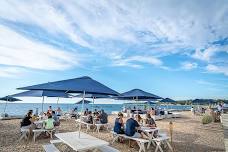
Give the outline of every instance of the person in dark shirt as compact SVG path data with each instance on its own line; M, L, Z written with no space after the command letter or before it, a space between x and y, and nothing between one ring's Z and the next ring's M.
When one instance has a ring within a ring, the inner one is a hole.
M150 114L146 114L146 118L145 122L146 126L151 127L156 127L156 124L154 120L151 116Z
M118 118L115 119L114 132L116 132L118 134L124 134L124 128L123 130L124 124L123 119L123 115L120 111L118 114Z
M89 111L87 107L86 110L84 112L84 116L87 116L89 113Z
M92 113L91 111L88 111L88 114L86 120L87 123L93 124L93 120Z
M126 125L125 134L128 136L130 136L134 138L149 138L140 130L140 126L139 124L135 119L139 119L137 118L140 116L136 115L135 118L134 120L133 116L132 114L131 118L130 118L126 121Z
M21 125L21 127L25 127L30 128L30 126L33 122L32 119L32 115L33 111L31 110L28 111L28 112L22 120Z
M114 132L118 134L124 134L124 128L123 115L120 111L118 114L118 118L116 118L114 128ZM119 140L122 144L123 142L123 138L120 137Z
M126 122L126 126L125 133L127 136L131 136L137 138L138 138L142 137L140 133L138 132L137 132L140 128L140 126L136 120L135 121L132 114L131 118L129 118Z
M108 123L108 117L107 112L106 114L102 108L100 116L100 120L101 124L105 124Z
M28 129L29 129L29 138L30 138L32 134L32 130L35 129L36 126L33 124L33 120L32 117L33 111L31 110L30 109L24 118L23 117L21 124L21 128Z

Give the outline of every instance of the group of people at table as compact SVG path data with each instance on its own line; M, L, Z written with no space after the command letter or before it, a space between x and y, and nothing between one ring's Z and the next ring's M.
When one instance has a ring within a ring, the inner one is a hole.
M123 113L119 112L114 124L114 129L113 131L118 134L123 134L136 138L148 138L146 134L142 131L141 126L152 128L156 128L157 127L155 122L153 118L151 117L151 113L147 113L146 115L146 119L144 121L138 113L134 117L133 113L130 118L124 123L123 117ZM35 122L41 121L42 123L41 129L42 128L49 130L53 129L55 126L59 126L60 124L59 117L61 114L61 109L59 108L56 110L52 110L52 106L49 106L49 108L45 114L44 112L42 116L38 116L37 113L33 115L33 110L29 110L28 112L22 120L21 123L21 127L25 129L29 129L31 135L32 130L38 128L37 124L39 124ZM104 124L108 123L108 117L107 113L104 112L104 110L98 111L95 109L93 113L87 109L84 112L83 116L83 120L87 123L94 124ZM122 142L123 138L119 141ZM153 135L156 136L156 133Z
M157 127L155 122L153 118L152 118L150 113L148 113L146 114L146 118L143 120L141 116L138 114L135 115L135 116L132 114L129 119L128 118L125 124L124 123L123 119L123 115L120 111L118 114L118 116L115 120L114 129L113 131L118 134L124 134L131 137L136 138L143 138L148 139L148 137L146 133L141 129L142 125L144 127L155 128ZM157 132L156 132L152 135L155 137L157 136ZM120 142L123 142L123 139L120 139Z
M22 118L21 124L21 128L25 129L29 129L30 130L30 134L33 132L31 131L37 128L43 128L48 130L52 130L55 126L59 126L60 125L59 116L61 110L59 108L56 110L52 110L52 108L50 105L49 108L46 113L42 113L39 117L37 113L33 114L33 110L29 110L23 119ZM42 124L41 125L41 126L38 125Z
M97 109L95 109L93 113L87 109L86 109L84 113L84 117L83 121L87 122L85 123L94 124L104 124L108 123L108 116L106 112L102 109L101 111L97 111Z

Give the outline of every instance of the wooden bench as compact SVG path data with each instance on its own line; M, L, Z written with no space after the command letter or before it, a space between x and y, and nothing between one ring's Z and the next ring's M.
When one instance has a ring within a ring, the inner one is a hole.
M104 146L97 148L102 152L120 152L120 151L110 146Z
M145 152L146 151L145 148L145 144L150 142L149 141L148 139L138 138L131 137L124 134L118 134L112 131L111 133L112 133L114 138L112 143L113 143L120 137L127 139L133 140L136 141L140 149L139 148L139 152L143 152L141 151Z
M169 142L169 137L164 134L165 135L159 134L161 135L157 137L152 139L156 144L156 147L155 152L159 151L158 150L158 149L162 152L164 151L162 149L161 146L162 143L167 144L167 145L172 152L173 150L173 149Z
M53 144L61 143L63 142L59 139L54 139L56 140L50 140L50 143Z
M28 135L30 131L29 129L26 129L22 127L20 130L21 134L19 141L21 141L23 139L27 140L28 139Z
M104 124L93 124L96 126L95 130L99 133L101 127L104 126L108 131L110 127L110 123L106 123Z
M54 146L56 145L50 144L46 144L48 145L43 145L43 147L45 151L46 152L61 152Z
M43 132L45 132L49 134L51 139L52 139L53 130L54 131L56 130L54 129L50 130L44 129L34 129L33 131L34 135L33 138L35 143L35 139Z
M91 130L91 126L94 126L94 124L92 124L82 121L80 119L76 119L78 120L75 120L77 124L76 123L77 127L80 127L80 121L82 125L83 124L86 125L86 132L88 132L88 130Z

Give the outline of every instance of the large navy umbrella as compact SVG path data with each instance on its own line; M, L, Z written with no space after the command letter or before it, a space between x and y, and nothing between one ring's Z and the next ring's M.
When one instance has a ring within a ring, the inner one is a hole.
M162 98L158 96L142 90L140 89L134 89L132 90L131 90L121 94L120 96L116 97L116 99L121 100L136 100L136 102L140 100L148 101L148 99L152 100L161 99L162 99ZM137 108L138 110L138 107Z
M84 104L88 104L92 103L92 101L86 100L84 100ZM78 101L80 102L74 103L77 104L82 104L83 102L83 100Z
M4 113L5 113L7 105L7 102L12 102L19 101L23 101L21 100L10 96L6 96L1 98L0 99L0 100L5 101L6 101L4 109Z
M152 99L150 100L155 99L162 99L162 98L158 96L142 90L140 89L134 89L129 91L128 91L124 93L120 94L121 95L117 97L117 99L126 100L145 100Z
M83 76L85 77L82 77L71 79L59 81L45 83L31 86L19 88L17 89L28 90L51 90L60 91L64 91L68 93L81 93L85 92L87 94L91 93L94 94L101 94L112 95L116 96L120 94L119 93L106 86L95 80L87 76Z
M119 93L106 86L95 80L87 76L83 76L85 77L82 77L71 79L59 81L52 82L41 84L31 86L20 88L17 89L32 90L50 90L61 91L65 91L68 93L83 93L83 100L84 101L85 94L90 94L90 93L94 94L98 94L111 95L118 96L119 94ZM83 102L82 106L81 115L83 112L84 106L84 102ZM81 122L80 124L79 131L80 132L81 125ZM79 133L79 137L80 135L80 133Z
M31 91L27 91L11 95L11 97L43 97L42 102L42 113L43 111L44 97L58 97L57 104L59 100L59 97L64 98L70 98L70 96L66 93L62 91L57 91L41 90L29 90Z

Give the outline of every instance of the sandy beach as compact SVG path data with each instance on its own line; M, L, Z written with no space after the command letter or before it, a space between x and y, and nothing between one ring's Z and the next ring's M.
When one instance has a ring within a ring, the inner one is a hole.
M182 118L167 119L156 121L157 125L161 130L161 132L166 132L169 136L169 122L172 121L174 125L173 142L174 151L177 152L225 152L223 137L224 139L222 127L220 123L213 123L206 125L201 125L201 116L192 116L190 112L182 112ZM12 151L22 152L26 151L30 152L39 152L43 151L42 145L49 143L49 138L44 135L39 136L34 144L33 140L27 141L18 141L20 136L20 130L19 126L21 119L16 119L14 120L8 120L0 121L0 151L3 152L14 152ZM61 120L61 126L59 130L61 132L77 131L74 119L65 121L66 120ZM122 152L134 152L138 151L138 147L129 148L128 141L123 142L125 143L120 143L116 142L112 145L110 145L114 147ZM103 129L100 133L88 132L90 134L101 139L111 142L112 140L112 136L110 132ZM64 144L55 144L61 151L68 152L73 151ZM109 115L109 122L113 124L115 115ZM155 147L151 147L149 151L154 151ZM169 151L167 148L165 151Z

